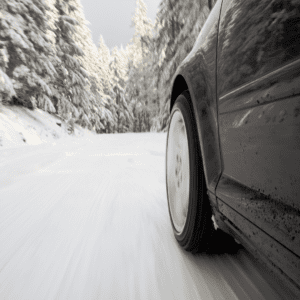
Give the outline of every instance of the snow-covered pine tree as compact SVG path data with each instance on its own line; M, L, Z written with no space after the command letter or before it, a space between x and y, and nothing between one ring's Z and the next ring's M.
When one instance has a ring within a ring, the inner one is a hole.
M60 115L64 118L69 120L72 117L84 121L81 125L85 126L90 125L87 116L90 111L90 96L86 88L89 77L81 62L75 57L84 55L84 53L74 40L73 36L77 29L76 27L79 23L74 18L70 17L70 13L77 10L76 5L72 0L55 0L55 6L58 12L58 19L55 23L56 31L55 29L57 55L60 61L60 64L56 66L58 75L53 83L52 81L53 89L57 91L54 98L54 104Z
M106 99L105 106L107 109L103 111L105 115L104 123L105 127L104 132L109 133L113 133L115 132L117 127L116 125L116 121L115 116L117 115L117 111L118 107L114 100L112 99L115 99L116 95L112 89L110 92L110 96L107 96Z
M115 102L117 106L117 109L115 117L116 123L116 128L117 132L123 132L127 131L130 127L132 120L132 116L129 110L129 108L125 97L125 93L124 89L125 85L127 70L126 71L127 65L127 61L124 49L119 50L116 46L112 52L112 59L110 63L110 68L113 75L112 80L113 86L113 90L115 94Z
M30 108L34 108L38 105L41 108L47 111L54 112L55 110L49 98L53 95L46 81L50 78L55 78L56 71L50 58L54 56L53 50L45 32L48 30L48 21L46 17L46 13L49 8L44 0L1 0L2 7L0 21L0 40L2 57L5 57L5 64L2 63L2 78L5 71L7 77L4 76L9 92L6 92L6 96L14 94L8 79L11 79L15 93L13 98L14 103L18 103Z
M133 38L127 48L128 58L129 56L128 71L128 80L126 86L126 91L127 97L133 101L131 107L134 118L132 131L148 130L151 116L155 114L153 108L152 101L154 98L152 86L152 82L155 75L151 69L153 58L153 31L154 27L150 19L147 18L147 8L143 0L137 0L135 14L132 20L132 24L135 30Z
M79 0L72 0L77 9L71 12L70 16L74 18L79 24L76 28L76 30L73 34L74 41L78 44L85 54L82 56L75 56L82 64L84 68L87 72L89 76L89 83L86 88L90 95L91 108L89 114L87 116L90 121L92 127L95 131L100 132L104 130L105 128L104 124L106 119L106 115L103 111L107 109L104 104L105 100L104 85L104 76L101 74L104 73L104 67L102 66L100 56L96 46L93 42L91 32L87 25L89 22L85 18L82 5Z
M152 36L153 29L153 25L151 21L147 16L147 7L144 1L142 0L136 0L136 6L135 13L132 19L132 25L135 29L133 39L132 38L133 44L136 44L142 57L142 59L147 55L149 46L148 46L149 40Z
M159 32L161 28L160 23L159 25L158 17L156 17L153 30L153 34L151 52L151 59L150 63L148 67L148 73L150 70L149 82L150 80L149 89L152 91L150 100L149 100L152 106L153 115L151 119L152 119L152 123L156 131L159 127L159 120L160 104L161 94L159 93L161 74L161 67L165 57L164 52L159 52L159 46L157 40L159 37Z
M143 109L145 106L144 101L142 102L140 101L141 97L143 86L143 82L141 79L141 73L138 67L134 67L133 62L134 61L130 61L129 63L128 78L125 91L127 99L129 99L129 103L130 111L132 115L133 119L133 121L131 125L130 130L134 132L139 132L139 128L141 128L141 113Z
M101 67L99 71L99 75L101 78L103 82L104 88L104 92L107 96L109 94L112 87L112 73L109 65L112 58L111 57L110 51L106 44L102 35L100 35L99 40L98 46L97 50L98 50Z
M1 102L5 104L9 103L12 97L17 95L13 87L13 83L11 79L6 75L5 71L9 60L9 56L7 50L7 45L8 43L4 41L0 41L0 104ZM2 15L0 11L0 19Z
M158 54L163 58L160 62L160 67L158 70L159 85L158 87L160 103L160 111L162 122L162 127L166 126L169 115L169 112L165 108L165 103L169 100L170 96L169 92L170 88L167 82L172 78L174 71L170 72L169 73L168 66L170 62L174 56L177 50L175 43L176 38L179 34L183 26L184 20L179 18L180 11L182 10L183 2L182 0L178 1L170 0L163 0L160 4L159 10L157 16L157 21L156 25L159 26L158 34L156 37L156 46ZM189 6L191 1L187 0L184 5ZM175 67L175 65L171 65Z
M114 132L115 122L114 118L115 114L116 116L117 106L114 100L116 96L115 92L113 90L113 73L110 68L110 64L112 59L109 48L107 46L102 35L100 35L99 40L98 46L97 50L98 50L101 67L99 70L99 75L101 79L102 83L104 96L103 97L105 101L105 108L110 111L105 112L106 119L102 119L105 125L104 133L105 132L109 133Z
M156 25L158 33L155 39L157 55L163 59L159 61L158 76L157 80L158 86L158 91L160 102L160 116L161 130L165 130L169 121L169 110L170 90L171 80L177 68L181 62L191 50L196 39L209 14L210 10L208 6L209 2L213 6L216 1L214 0L210 2L206 0L195 1L189 0L162 0L160 4Z
M196 2L191 0L162 0L156 18L154 27L147 19L145 12L145 7L142 0L137 0L137 6L136 13L133 19L133 24L135 27L135 34L131 44L128 48L130 49L129 54L130 59L128 71L128 79L126 87L126 92L127 96L132 102L130 106L135 117L133 130L140 130L140 120L147 120L147 114L150 113L151 124L158 130L166 129L169 119L169 107L171 80L178 66L190 51L204 23L216 1L201 0ZM139 116L142 110L142 118Z

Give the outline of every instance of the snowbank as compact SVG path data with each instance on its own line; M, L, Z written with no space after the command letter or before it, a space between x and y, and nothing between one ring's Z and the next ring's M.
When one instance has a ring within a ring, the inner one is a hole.
M67 124L57 116L48 113L39 109L35 109L34 111L28 109L20 106L5 106L0 103L0 150L7 149L29 145L39 145L47 143L54 145L60 143L75 141L79 137L84 138L82 137L88 138L96 135L95 133L76 125L75 128L74 134L69 135L67 129Z

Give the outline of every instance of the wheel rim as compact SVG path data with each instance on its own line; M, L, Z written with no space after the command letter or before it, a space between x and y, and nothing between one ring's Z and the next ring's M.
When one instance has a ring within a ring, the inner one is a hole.
M173 113L169 129L167 153L167 184L169 205L172 219L175 229L179 234L182 232L186 222L188 210L190 181L189 158L188 140L187 135L186 128L183 116L181 112L178 110Z

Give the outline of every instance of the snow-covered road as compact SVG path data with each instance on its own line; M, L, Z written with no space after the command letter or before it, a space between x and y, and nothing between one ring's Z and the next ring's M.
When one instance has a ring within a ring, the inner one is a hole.
M165 133L99 135L67 145L61 143L54 146L44 145L18 148L14 150L0 150L0 299L18 300L67 299L73 300L106 299L184 299L256 299L279 299L244 249L237 254L205 255L193 255L182 250L177 244L173 236L168 211L165 184Z

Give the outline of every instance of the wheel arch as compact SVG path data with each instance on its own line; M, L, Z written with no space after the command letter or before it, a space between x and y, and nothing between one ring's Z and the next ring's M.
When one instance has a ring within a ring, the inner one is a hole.
M208 82L208 78L202 72L198 73L196 77L191 77L184 73L177 73L172 88L170 103L170 113L178 96L183 92L187 90L189 92L192 110L195 117L197 128L198 139L200 143L203 165L207 187L210 193L215 195L215 190L222 171L222 166L220 152L219 141L218 126L216 116L217 115L214 96L215 92L210 89ZM217 206L216 200L214 199L214 205Z
M171 112L175 102L177 98L183 91L188 90L188 86L183 76L179 74L175 79L173 86L172 93L171 92L170 108L170 112Z

